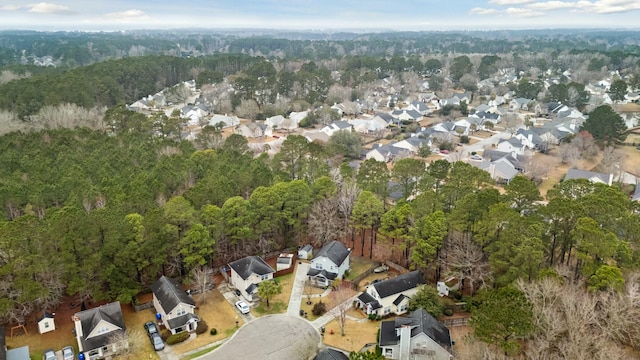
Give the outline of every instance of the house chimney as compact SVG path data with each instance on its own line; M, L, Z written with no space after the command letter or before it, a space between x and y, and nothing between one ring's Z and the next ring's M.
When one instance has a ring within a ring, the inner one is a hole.
M397 330L399 337L399 359L409 359L411 354L410 355L411 349L411 327L407 326L400 326Z

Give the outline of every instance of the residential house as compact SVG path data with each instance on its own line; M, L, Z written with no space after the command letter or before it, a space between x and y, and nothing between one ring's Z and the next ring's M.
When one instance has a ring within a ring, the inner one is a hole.
M512 100L511 100L509 104L509 110L514 111L523 110L528 111L531 104L532 106L534 101L535 100L523 98L516 98Z
M314 358L314 360L349 360L349 356L346 354L340 351L331 348L327 348L319 352Z
M602 183L611 186L613 181L613 174L609 174L601 173L573 168L570 168L567 172L563 180L578 179L586 179L594 183Z
M501 114L498 112L481 111L477 111L474 113L469 115L469 118L476 118L480 119L484 122L488 121L493 123L494 125L500 123L501 119Z
M388 359L407 360L421 359L444 360L449 360L453 358L451 351L453 345L448 328L438 321L424 309L420 308L412 312L405 317L399 317L394 320L384 321L381 324L379 336L379 345L382 351L383 356Z
M399 109L391 112L391 115L396 118L402 121L408 121L412 122L421 121L423 118L423 116L419 111L411 109Z
M407 110L412 110L416 111L422 115L426 115L432 112L431 108L421 101L412 101L407 108Z
M313 142L326 143L328 142L330 137L327 133L320 130L307 130L309 131L304 131L303 136L308 140L306 141Z
M374 144L373 149L366 153L365 158L368 159L374 159L378 161L385 162L389 162L398 157L404 157L410 155L410 152L406 149L401 148L393 146L394 142L386 145Z
M273 135L271 127L262 122L251 122L249 123L240 125L235 129L235 133L242 135L248 138L257 138L270 137Z
M368 134L374 134L378 133L382 131L388 127L388 123L384 120L378 116L374 116L374 117L366 119L352 119L347 121L353 128L353 130L359 133Z
M55 323L54 319L55 313L51 313L46 310L42 312L41 316L39 316L37 321L38 327L38 332L41 334L55 330Z
M307 275L309 279L314 285L322 287L327 287L336 279L343 279L345 272L349 269L350 263L350 256L351 250L347 248L340 242L334 240L324 245L315 255L312 260Z
M277 129L280 128L281 123L286 119L281 115L276 115L266 119L264 123L269 127L273 129Z
M548 144L542 139L538 133L531 129L525 129L521 128L517 130L515 137L524 145L529 149L544 152L548 151Z
M469 164L480 169L487 171L493 179L500 183L508 183L517 175L523 171L526 157L518 154L514 152L510 153L493 150L485 150L483 153L483 161L470 161Z
M454 136L457 136L466 131L464 130L469 131L463 126L459 126L455 123L451 121L444 121L444 122L436 124L432 126L433 131L443 133L447 133Z
M248 256L230 263L229 264L231 271L231 276L230 280L232 285L241 292L242 295L249 301L253 301L253 295L257 294L258 284L263 281L273 279L273 273L275 272L263 259L257 256Z
M126 328L120 304L119 302L114 302L76 313L72 318L74 322L74 330L78 346L79 353L84 354L84 358L88 360L110 358L119 351L128 347L128 343L124 335Z
M195 331L199 317L194 313L195 307L195 303L191 296L186 292L176 280L162 275L151 287L153 295L153 304L157 314L160 314L162 323L173 334L185 331Z
M195 125L199 123L201 119L210 114L211 110L207 106L203 104L197 104L195 105L187 105L183 107L180 111L180 117L184 119L189 119L189 125Z
M518 137L513 137L509 139L501 139L498 143L496 150L507 153L511 153L515 152L519 155L524 155L526 147Z
M368 315L374 314L381 316L392 314L400 315L406 313L408 306L409 299L416 294L420 285L424 285L425 281L420 271L416 270L390 279L385 280L369 285L366 290L358 296L356 302L358 307L362 309Z
M335 133L341 131L346 131L351 132L352 128L351 124L350 124L346 121L336 121L324 127L319 131L321 131L325 133L330 137Z
M216 114L209 121L209 126L213 126L214 127L219 126L222 128L226 128L238 126L240 123L239 119L235 116L231 116Z
M394 147L407 150L410 153L414 155L418 153L421 147L431 148L432 143L429 138L425 138L421 136L412 136L403 140L393 143Z

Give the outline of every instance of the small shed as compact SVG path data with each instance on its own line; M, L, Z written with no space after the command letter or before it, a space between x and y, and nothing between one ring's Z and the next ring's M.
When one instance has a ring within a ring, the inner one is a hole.
M38 319L38 330L40 334L41 334L55 330L55 323L54 319L55 313L50 313L46 311L43 311L41 315Z
M313 257L313 247L309 244L306 245L298 250L298 258L301 259L309 259Z
M278 257L276 264L276 271L285 270L285 269L289 269L293 263L293 254L280 254Z

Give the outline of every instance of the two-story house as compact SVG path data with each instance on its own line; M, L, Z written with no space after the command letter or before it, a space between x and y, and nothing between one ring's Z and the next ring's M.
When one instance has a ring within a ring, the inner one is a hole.
M76 313L72 318L74 322L74 329L78 346L79 353L84 354L84 358L88 360L97 359L101 359L112 356L122 349L128 346L126 339L123 335L126 329L121 307L119 302L114 302Z
M231 274L230 281L233 286L240 291L243 296L249 301L253 301L253 297L257 292L259 283L263 281L273 279L273 273L275 272L263 259L257 256L248 256L230 263Z
M314 285L322 287L328 287L332 281L338 278L343 278L345 272L349 269L350 263L350 256L351 250L347 248L340 242L334 240L324 245L320 251L313 257L307 276Z
M407 312L409 299L417 292L419 286L425 284L425 280L420 272L416 270L400 276L375 283L368 286L365 292L361 293L357 298L356 302L358 307L364 310L367 315L375 314L381 316L392 314L400 315Z
M451 349L453 344L450 335L449 330L441 323L423 309L419 309L412 312L405 317L399 317L394 320L382 321L379 336L379 343L383 356L388 359L402 360L419 359L447 360L452 359Z
M165 327L173 334L185 331L195 331L199 317L194 313L195 303L193 299L180 285L176 280L163 276L153 284L151 288L153 295L153 304L156 311L161 316L161 320Z

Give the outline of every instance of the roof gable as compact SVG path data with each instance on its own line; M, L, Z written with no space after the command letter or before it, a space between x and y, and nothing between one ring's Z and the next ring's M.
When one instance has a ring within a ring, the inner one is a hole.
M194 300L185 292L177 281L171 278L162 275L151 287L153 293L163 309L165 313L169 313L181 303L192 306L196 306Z
M257 256L247 256L247 257L237 260L228 265L244 280L248 279L252 274L263 275L275 272L263 259Z
M321 257L325 257L329 258L332 262L338 266L340 266L350 254L350 250L345 247L341 242L334 240L324 245L320 251L314 256L314 260Z
M417 270L399 276L397 277L379 282L372 285L380 297L383 298L409 290L417 287L418 285L425 284L425 281L420 272Z
M74 316L80 323L83 335L80 339L85 350L91 350L109 344L111 340L111 335L117 331L124 331L126 328L120 304L119 302L114 302L76 313ZM110 332L102 333L96 332L96 329L104 326L108 327Z

